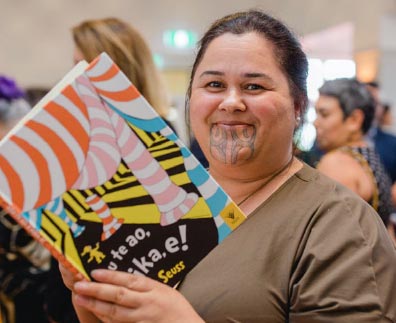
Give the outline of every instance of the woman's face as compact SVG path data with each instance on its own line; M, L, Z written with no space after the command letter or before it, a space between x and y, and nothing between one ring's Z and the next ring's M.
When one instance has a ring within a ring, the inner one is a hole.
M338 99L330 96L321 95L317 101L315 106L317 117L314 123L317 131L317 142L320 148L325 151L329 151L342 146L347 143L350 135L347 119L344 119L344 115L339 103Z
M264 161L283 162L290 158L293 134L296 123L296 116L294 106L294 101L290 93L287 79L276 60L271 43L256 33L252 32L240 35L228 33L214 39L208 47L194 75L190 100L190 112L191 124L194 134L210 163L217 162L238 165L255 161L262 167Z

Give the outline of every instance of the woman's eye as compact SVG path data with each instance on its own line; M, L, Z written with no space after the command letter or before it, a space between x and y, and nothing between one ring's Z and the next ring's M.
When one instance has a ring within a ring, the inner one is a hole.
M212 81L208 83L207 86L208 87L214 88L218 88L222 87L222 86L221 82L216 81Z
M264 89L263 86L262 86L258 84L247 84L245 88L247 90L260 90Z

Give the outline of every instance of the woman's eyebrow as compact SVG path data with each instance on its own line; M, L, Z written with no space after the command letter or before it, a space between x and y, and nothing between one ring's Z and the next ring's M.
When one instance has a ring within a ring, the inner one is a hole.
M249 73L244 73L243 72L242 77L247 78L259 78L271 83L272 85L274 82L274 81L268 74L257 72L247 72ZM199 77L201 78L210 75L219 76L223 76L226 74L225 73L220 71L214 70L208 70L203 72L202 72Z
M273 80L268 74L255 72L252 72L248 73L244 73L243 76L247 78L262 78L267 80L273 82Z
M211 70L207 70L209 71L205 71L201 73L199 77L202 77L206 75L220 75L220 76L224 75L224 73L219 71Z

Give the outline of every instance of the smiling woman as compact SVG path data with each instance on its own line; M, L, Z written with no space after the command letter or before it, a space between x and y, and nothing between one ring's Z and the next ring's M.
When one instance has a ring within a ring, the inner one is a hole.
M355 194L293 157L293 135L307 104L306 79L308 66L306 57L295 37L281 22L260 11L254 10L232 14L216 21L202 37L193 67L187 95L192 129L209 162L210 172L248 216L247 220L201 261L178 286L176 290L145 277L118 272L98 271L91 273L97 282L77 282L66 269L62 268L65 284L73 290L75 305L79 311L81 322L134 322L138 321L155 322L387 322L396 320L396 305L393 298L396 287L396 253L377 214Z
M260 174L263 180L289 162L292 152L292 140L297 115L300 111L295 111L286 76L281 71L272 51L271 42L254 32L238 35L229 33L215 39L208 47L204 57L196 70L191 87L190 110L193 131L210 164L211 174L222 173L227 169L227 175L239 174L241 180L247 180ZM233 196L237 202L245 197L246 192L250 192L256 183L251 187L247 186L246 191L241 190ZM262 168L265 155L266 167Z

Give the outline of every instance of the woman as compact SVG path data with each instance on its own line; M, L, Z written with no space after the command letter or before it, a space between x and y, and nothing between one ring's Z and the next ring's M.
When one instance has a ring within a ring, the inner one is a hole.
M321 322L383 322L396 320L396 304L391 298L396 287L396 253L378 216L372 209L344 187L328 179L293 157L293 134L307 103L306 88L307 60L298 43L288 29L278 21L260 11L249 11L229 15L215 22L201 40L197 57L193 67L188 95L192 129L209 162L210 172L247 215L248 219L196 266L179 285L177 290L142 276L100 270L93 273L96 282L76 281L66 269L62 268L65 283L73 290L73 298L82 322L138 322Z
M75 44L74 59L75 63L84 59L90 62L102 52L106 52L124 73L162 118L168 118L170 109L167 94L158 70L157 70L150 50L147 44L139 32L130 25L116 18L103 18L105 19L87 20L72 28L73 39Z
M314 123L317 130L317 141L320 148L326 153L317 165L317 169L351 189L372 205L379 214L385 224L389 225L389 217L392 211L391 190L391 181L373 147L369 146L365 139L365 135L370 128L374 117L375 109L375 102L365 85L353 79L337 79L325 82L319 90L320 95L316 103L317 118Z

